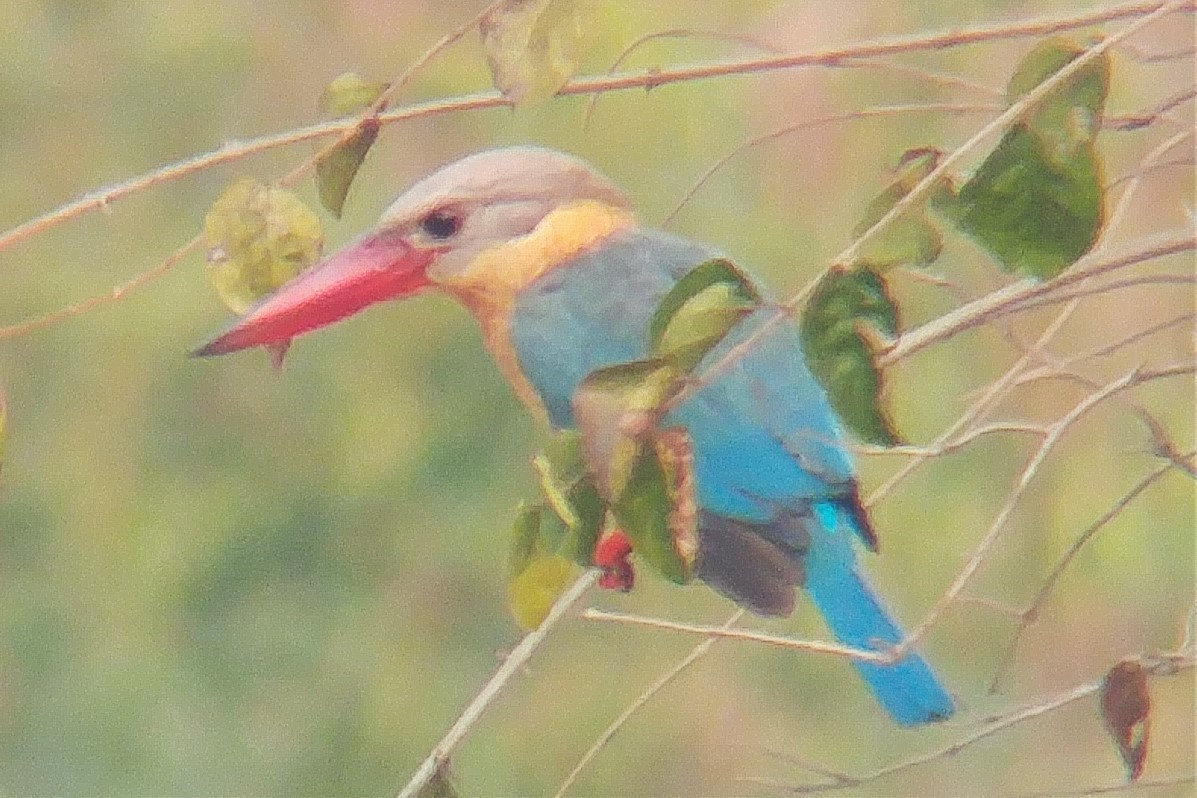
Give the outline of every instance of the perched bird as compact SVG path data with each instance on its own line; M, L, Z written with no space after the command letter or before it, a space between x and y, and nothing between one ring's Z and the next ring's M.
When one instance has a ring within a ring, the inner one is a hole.
M576 157L541 148L517 147L480 152L452 163L414 184L385 211L377 228L283 287L194 354L204 356L281 343L379 302L437 287L463 303L480 324L486 345L520 400L558 430L575 426L572 399L579 382L596 369L647 357L649 323L663 296L693 267L721 254L712 247L637 225L626 196ZM755 348L669 413L663 424L684 427L691 437L699 512L696 575L717 590L761 615L788 615L794 608L796 587L804 587L839 642L865 650L896 643L904 637L862 575L854 549L860 544L875 551L877 541L862 506L843 432L825 394L807 368L795 329L779 324ZM882 706L901 725L940 721L953 713L952 700L920 655L912 652L896 664L853 663ZM759 327L767 310L757 310L740 322L703 362L712 362Z

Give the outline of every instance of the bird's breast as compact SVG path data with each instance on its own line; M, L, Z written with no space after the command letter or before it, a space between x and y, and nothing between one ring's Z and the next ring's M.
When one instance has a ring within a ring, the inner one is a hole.
M625 209L597 201L584 201L563 206L548 214L530 234L485 249L474 257L468 269L443 281L442 287L466 306L479 323L486 344L501 371L517 395L535 416L546 418L545 407L541 395L522 367L512 336L512 317L521 294L546 275L575 265L581 256L597 247L612 234L635 227L634 216Z

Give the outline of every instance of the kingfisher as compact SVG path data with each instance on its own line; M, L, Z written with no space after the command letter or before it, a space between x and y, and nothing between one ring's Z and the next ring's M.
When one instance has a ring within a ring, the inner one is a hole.
M450 163L412 185L383 214L377 227L280 288L193 354L218 355L258 346L277 346L378 303L437 288L461 302L477 320L485 344L513 390L532 413L560 431L575 427L573 400L578 385L594 370L649 357L649 325L661 300L693 267L724 255L714 247L638 225L627 196L610 181L577 157L540 147L524 146L481 151ZM861 502L845 431L807 365L796 329L774 323L742 356L668 412L661 424L686 429L691 441L698 512L695 576L737 603L762 616L786 616L794 610L796 589L804 588L838 642L862 650L883 650L902 641L903 633L865 578L855 549L877 550L877 539ZM891 665L855 660L854 666L885 711L903 727L944 720L954 712L954 702L924 659L913 651ZM699 365L699 371L760 330L774 312L766 303L739 322Z

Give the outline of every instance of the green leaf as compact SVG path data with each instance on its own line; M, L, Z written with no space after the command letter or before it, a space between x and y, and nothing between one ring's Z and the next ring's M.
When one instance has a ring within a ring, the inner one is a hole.
M513 578L524 570L538 550L541 535L543 510L541 505L522 501L517 509L512 531L511 546L509 554L509 573Z
M975 175L959 190L957 207L951 215L960 227L997 257L1005 269L1047 279L1056 276L1086 253L1098 239L1104 217L1104 196L1100 163L1092 145L1074 152L1066 164L1048 154L1049 145L1023 125L1009 130Z
M208 273L218 296L235 313L242 314L260 299L270 294L317 261L323 246L322 228L318 217L296 196L282 189L266 186L249 177L233 183L215 201L205 217L204 234L208 255Z
M349 188L368 152L378 135L379 123L375 117L362 120L354 134L316 160L316 170L318 191L321 202L335 217L340 218ZM326 113L334 117L347 115L371 106L390 85L383 82L367 82L354 73L348 72L336 77L326 88L320 103Z
M541 493L554 510L557 518L567 525L566 532L550 544L546 538L545 546L585 566L592 565L594 548L605 522L606 506L587 472L583 454L581 434L575 430L564 430L555 434L546 446L544 453L536 459L538 475L544 474L540 481ZM561 505L569 509L562 511Z
M523 569L508 582L508 601L512 614L522 628L531 630L540 625L559 596L575 579L578 569L576 565L561 555L553 554L534 554L528 561Z
M938 257L942 249L942 237L939 231L928 219L924 203L916 203L896 218L877 234L866 242L857 261L879 269L898 265L927 266ZM931 149L919 149L906 152L901 158L893 181L869 203L862 219L852 232L857 238L871 228L936 167L941 152ZM945 179L931 195L933 201L940 201L942 195L951 193L950 183Z
M617 523L631 541L634 552L672 582L683 584L690 580L697 548L695 531L696 509L693 498L692 462L663 452L661 446L653 445L645 448L634 464L625 488L611 508ZM687 497L679 497L679 487L684 485L692 493Z
M826 391L831 404L845 424L862 440L876 445L891 446L900 442L900 438L882 405L882 377L876 362L875 346L869 333L870 328L890 337L896 335L898 326L897 310L882 276L871 269L862 268L851 271L830 271L816 286L803 315L800 331L802 343L809 366Z
M373 105L389 87L389 83L383 82L368 81L351 71L343 73L330 81L322 94L320 102L321 110L330 117L348 116Z
M1102 54L1077 72L1036 106L1025 120L1026 126L1049 145L1048 151L1066 159L1076 149L1093 142L1099 129L1110 80L1110 64L1107 54ZM1007 101L1011 105L1083 53L1087 49L1062 38L1054 38L1041 43L1022 59L1007 87Z
M582 55L586 22L584 13L589 5L588 0L507 0L483 18L480 25L486 59L496 88L516 104L533 104L552 97L572 76Z
M592 476L600 494L609 501L614 501L622 492L629 478L643 439L655 426L662 405L679 386L679 376L672 365L660 359L654 359L618 365L594 371L583 380L574 394L572 402L576 424L581 436L581 448L588 471Z
M748 278L726 259L714 259L698 265L677 282L661 301L651 321L649 332L651 350L654 354L671 362L681 371L688 372L740 321L760 304L761 296Z
M588 478L583 477L570 489L569 498L578 522L568 528L567 533L556 548L557 552L580 565L592 566L595 547L605 525L607 506L600 496L596 487Z
M1086 253L1098 240L1104 220L1103 170L1095 143L1109 83L1109 61L1103 56L1079 71L1049 95L1024 120L1011 128L946 210L951 219L998 258L1005 269L1045 279L1053 278ZM1013 102L1081 54L1084 49L1055 38L1038 46L1021 62L1008 86L1008 99Z

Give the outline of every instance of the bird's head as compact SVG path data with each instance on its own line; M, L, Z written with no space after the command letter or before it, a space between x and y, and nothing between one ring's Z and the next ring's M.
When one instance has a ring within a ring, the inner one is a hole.
M424 289L466 284L481 262L493 268L493 259L479 257L531 235L547 216L563 207L590 202L625 210L628 201L620 191L581 160L567 154L536 147L517 147L479 152L445 166L411 186L383 213L377 228L314 266L256 305L221 334L195 352L200 356L224 354L251 347L283 344L297 336L343 319L374 303L407 296Z

